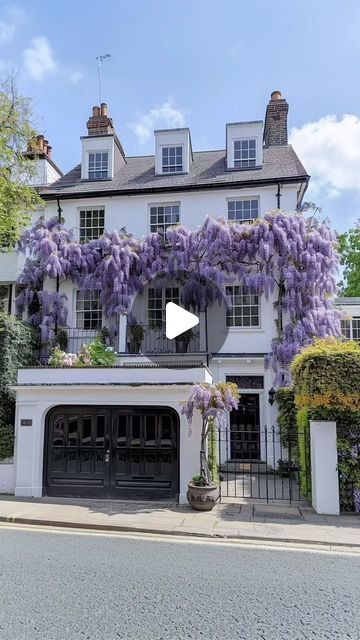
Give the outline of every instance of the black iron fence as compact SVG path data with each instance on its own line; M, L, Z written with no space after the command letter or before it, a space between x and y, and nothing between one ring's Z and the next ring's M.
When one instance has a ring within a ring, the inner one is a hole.
M243 499L259 499L269 501L284 500L290 502L308 500L310 496L310 446L308 433L299 433L286 436L280 434L277 427L253 429L239 428L233 426L219 429L218 436L219 452L220 498Z
M128 353L149 355L156 354L194 353L200 353L200 331L194 329L186 332L173 340L166 339L165 324L160 326L142 325L137 325L135 332L130 325L127 330L126 348Z

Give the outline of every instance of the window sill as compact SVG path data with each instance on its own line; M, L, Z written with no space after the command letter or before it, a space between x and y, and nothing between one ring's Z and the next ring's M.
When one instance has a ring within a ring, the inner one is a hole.
M226 329L221 332L224 333L249 333L247 332L256 333L265 333L265 329L261 327L227 327Z
M81 178L81 182L102 182L111 181L114 179L111 177L107 177L105 178Z
M226 172L236 172L253 171L260 170L262 169L262 165L255 165L257 166L247 167L226 167Z

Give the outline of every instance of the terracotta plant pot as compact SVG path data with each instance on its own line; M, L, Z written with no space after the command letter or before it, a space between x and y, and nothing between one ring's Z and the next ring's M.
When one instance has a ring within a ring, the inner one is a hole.
M194 510L209 511L213 509L217 502L219 498L219 487L214 485L210 486L197 486L190 482L189 482L188 486L187 497L189 503Z

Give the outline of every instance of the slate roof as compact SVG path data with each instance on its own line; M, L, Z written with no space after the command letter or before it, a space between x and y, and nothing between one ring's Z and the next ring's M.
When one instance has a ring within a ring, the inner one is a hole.
M250 182L273 183L278 180L298 182L307 181L309 176L294 151L291 145L263 148L263 166L256 168L239 170L226 168L226 154L224 150L194 152L189 174L155 175L155 156L149 156L127 157L126 164L118 168L112 180L89 181L81 179L81 164L77 166L50 186L40 192L44 199L51 199L59 195L63 197L77 197L108 193L124 193L183 190L245 186Z

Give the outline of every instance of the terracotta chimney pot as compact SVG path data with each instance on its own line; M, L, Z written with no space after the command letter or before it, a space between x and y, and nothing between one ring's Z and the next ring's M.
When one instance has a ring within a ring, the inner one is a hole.
M103 116L107 116L108 114L108 108L106 103L101 103L101 115Z
M44 145L44 135L40 134L41 135L38 135L36 139L37 141L38 150L43 151Z
M100 107L98 106L94 106L92 110L93 112L93 117L96 117L100 115Z
M47 146L47 154L50 158L51 156L52 150L52 146L48 145Z
M271 93L271 101L278 100L282 99L282 95L280 91L276 90Z

